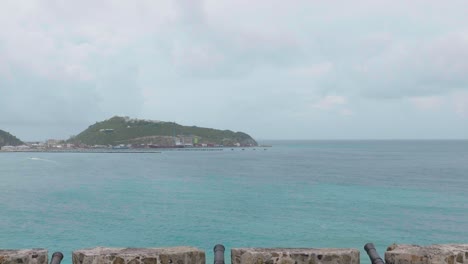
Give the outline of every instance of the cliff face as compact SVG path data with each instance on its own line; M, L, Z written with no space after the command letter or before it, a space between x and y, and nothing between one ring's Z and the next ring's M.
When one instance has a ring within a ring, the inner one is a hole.
M104 121L95 123L79 134L75 137L69 140L70 142L81 143L89 145L107 145L130 144L173 144L177 141L183 144L187 144L191 140L190 144L215 144L227 146L233 146L237 144L257 146L257 142L247 134L242 132L235 132L228 130L222 130L192 126L185 126L170 122L135 119L116 116Z
M7 132L2 130L0 130L0 147L7 146L16 146L24 144L23 142L14 136Z

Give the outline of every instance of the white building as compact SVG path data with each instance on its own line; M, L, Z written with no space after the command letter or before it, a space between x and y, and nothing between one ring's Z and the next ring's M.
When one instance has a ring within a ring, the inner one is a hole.
M4 151L12 151L16 150L16 147L12 146L5 146L1 147L1 150Z
M17 151L26 150L30 149L30 147L25 145L22 145L18 146L5 146L1 147L1 150L4 151Z

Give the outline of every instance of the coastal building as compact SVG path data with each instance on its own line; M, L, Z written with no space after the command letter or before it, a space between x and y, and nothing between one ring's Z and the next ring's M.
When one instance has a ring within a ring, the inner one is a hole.
M46 146L49 148L54 148L58 146L61 141L62 140L52 139L48 139L46 142Z
M101 149L106 148L111 148L109 146L105 145L93 145L95 146L92 146L92 148L99 149L103 148Z
M30 147L26 145L22 145L18 146L4 146L0 148L1 151L25 151L30 149Z
M5 146L1 147L1 150L4 151L14 151L15 149L15 147L13 146Z
M175 137L174 140L174 145L177 146L182 146L183 144L183 140L179 137Z
M182 141L184 146L189 147L193 147L193 139L194 141L193 137L189 136L185 136L181 138L181 142Z
M28 146L32 149L38 150L42 150L46 148L46 144L43 142L27 142L26 145Z

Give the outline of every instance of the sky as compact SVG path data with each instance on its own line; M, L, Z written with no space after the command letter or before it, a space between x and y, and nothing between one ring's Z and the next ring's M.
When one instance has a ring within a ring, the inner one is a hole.
M90 125L116 115L175 122L182 124L243 131L259 139L468 139L468 0L390 0L357 0L353 1L317 0L142 0L121 1L2 0L0 11L0 129L6 130L24 140L64 139L77 134Z

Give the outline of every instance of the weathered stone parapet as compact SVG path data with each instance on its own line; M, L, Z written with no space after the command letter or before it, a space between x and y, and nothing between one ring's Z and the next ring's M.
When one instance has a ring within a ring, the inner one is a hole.
M156 248L109 248L97 247L97 248L77 250L73 252L72 256L73 260L73 264L205 264L205 253L197 248L191 247Z
M428 246L408 245L397 245L395 244L388 247L385 253L385 260L387 264L468 264L468 244L457 244L435 245Z
M231 263L234 264L359 264L360 260L360 254L358 249L329 249L325 248L323 249L301 248L235 248L231 250Z
M28 249L10 250L6 250L0 249L0 264L48 264L48 251L45 249Z

